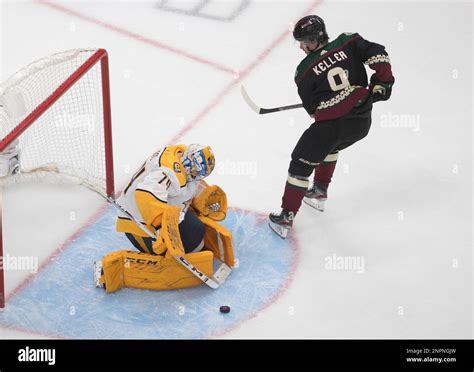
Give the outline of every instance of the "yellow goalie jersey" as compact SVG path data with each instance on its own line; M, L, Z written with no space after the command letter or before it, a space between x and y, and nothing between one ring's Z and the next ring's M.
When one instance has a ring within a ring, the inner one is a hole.
M134 217L147 226L150 231L158 235L164 210L168 206L175 206L181 209L179 222L181 222L198 188L198 182L187 180L186 172L181 162L181 158L187 147L186 145L177 145L167 147L157 152L147 159L128 184L118 202L126 208ZM117 220L116 228L118 232L128 233L143 237L149 237L138 226L125 215L120 215Z

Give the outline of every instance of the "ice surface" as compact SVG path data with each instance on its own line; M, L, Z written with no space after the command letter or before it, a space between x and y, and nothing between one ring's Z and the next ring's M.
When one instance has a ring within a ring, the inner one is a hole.
M260 214L278 210L291 151L302 132L311 122L303 109L258 116L243 103L239 88L242 83L260 106L273 106L299 103L293 80L294 69L303 56L288 32L290 25L311 7L325 19L331 38L345 31L359 32L365 38L385 45L390 55L396 80L391 101L375 105L371 132L366 139L341 153L324 214L303 205L296 219L293 234L298 248L295 265L294 277L271 305L261 308L271 293L260 292L258 301L248 292L240 292L255 309L238 310L247 303L231 303L230 318L217 314L205 320L212 331L193 327L191 333L183 334L179 324L203 307L209 292L204 288L190 290L188 317L174 317L167 329L175 328L175 337L281 338L472 338L472 303L472 2L424 2L254 1L230 22L157 9L156 2L1 2L1 81L29 62L58 51L87 46L105 47L110 53L116 183L120 189L145 157L171 141L211 143L219 163L209 182L219 184L228 193L230 205ZM8 306L3 315L0 337L122 337L134 322L144 327L150 314L142 315L137 304L150 309L160 296L153 292L126 290L104 299L104 307L84 300L97 295L94 288L87 287L85 269L93 266L89 254L65 243L71 236L79 242L87 238L87 232L106 227L86 225L103 204L99 197L77 187L25 186L6 190L4 197L4 237L5 255L35 255L44 268L28 282L29 272L18 270L7 271ZM240 231L238 246L245 250L257 241L262 247L277 244L262 222L262 230ZM68 284L74 287L62 305L56 303L55 309L72 318L56 329L49 327L52 302L45 299L47 293L65 293ZM80 329L81 315L89 319L108 306L114 309L108 323L123 326L107 335L92 322ZM74 268L63 282L45 280L58 262L67 258ZM241 277L235 271L222 289L227 293ZM281 273L275 273L272 294L277 293L284 280ZM337 266L337 260L353 258L360 266ZM248 254L238 270L249 270L255 263ZM169 311L177 311L185 297L171 300ZM164 329L135 336L166 337ZM123 298L137 306L126 316ZM89 245L99 253L98 234ZM227 319L240 326L229 330L223 323ZM265 262L274 264L278 258L266 253ZM84 302L70 304L75 295ZM216 298L209 306L223 305ZM119 239L105 234L104 241ZM17 310L18 317L8 310L9 306ZM70 306L75 306L75 315L69 315ZM98 220L110 218L109 211Z
M282 240L270 232L263 218L250 212L234 210L228 214L225 223L232 233L236 243L234 249L238 264L222 287L214 291L206 286L172 291L154 291L130 289L122 289L110 295L92 285L92 262L100 260L103 255L119 249L133 249L124 235L114 233L115 210L111 207L76 239L68 244L60 254L26 286L12 297L0 317L0 323L22 329L26 328L40 334L56 337L97 339L172 338L204 338L222 334L234 328L277 299L291 281L295 268L296 248L291 240ZM224 315L218 311L221 305L231 306L231 313Z

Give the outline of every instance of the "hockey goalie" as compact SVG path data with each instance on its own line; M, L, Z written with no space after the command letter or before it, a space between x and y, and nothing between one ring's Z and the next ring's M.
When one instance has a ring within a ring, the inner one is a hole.
M182 144L166 147L152 155L133 176L119 199L119 203L137 220L141 223L141 227L125 214L118 216L116 226L117 231L124 234L137 251L122 250L113 252L103 257L102 261L95 264L95 276L96 286L104 288L109 293L114 292L123 287L157 290L165 290L191 287L203 284L201 280L176 260L173 256L181 256L202 273L209 277L213 276L213 258L218 259L230 267L234 267L234 259L231 233L217 222L225 219L227 210L227 198L223 190L217 186L210 186L204 180L215 168L215 159L211 147L193 144L188 146ZM152 233L153 238L143 230L143 226Z

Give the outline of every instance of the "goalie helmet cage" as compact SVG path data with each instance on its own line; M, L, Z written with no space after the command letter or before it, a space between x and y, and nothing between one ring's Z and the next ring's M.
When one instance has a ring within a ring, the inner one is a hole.
M101 194L114 197L114 181L110 97L108 53L103 49L75 49L50 56L37 61L20 70L0 86L0 152L18 147L20 151L20 173L0 178L0 188L7 185L25 181L42 180L55 183L71 183L82 184ZM5 307L5 263L3 249L1 194L0 197L0 308Z

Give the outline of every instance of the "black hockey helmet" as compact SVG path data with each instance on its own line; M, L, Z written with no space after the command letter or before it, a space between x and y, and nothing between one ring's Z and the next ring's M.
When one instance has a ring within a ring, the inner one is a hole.
M323 19L318 16L314 15L310 15L304 17L297 22L294 28L293 35L294 39L298 41L309 42L315 42L321 43L329 38L326 29L325 24Z

